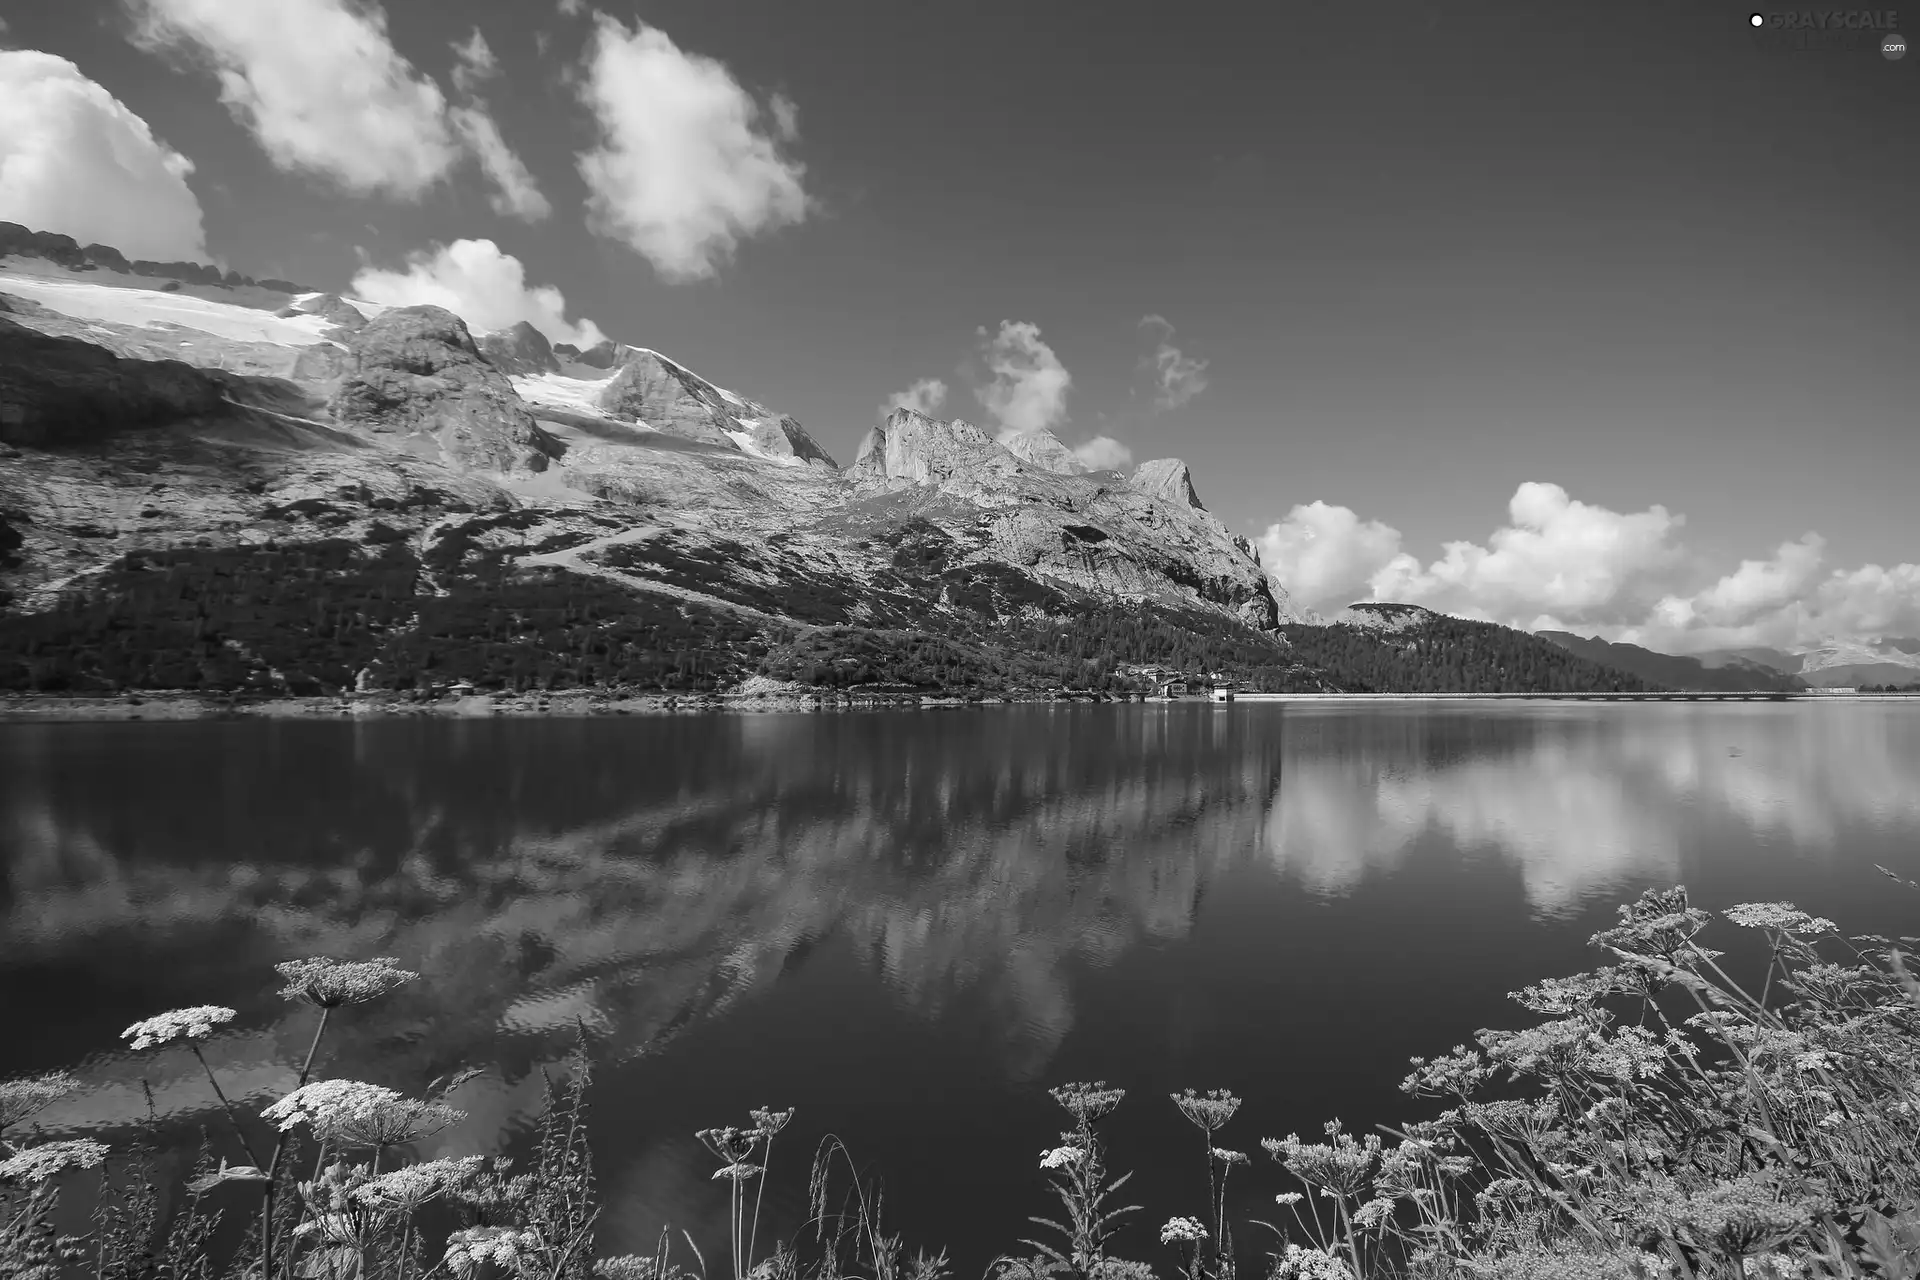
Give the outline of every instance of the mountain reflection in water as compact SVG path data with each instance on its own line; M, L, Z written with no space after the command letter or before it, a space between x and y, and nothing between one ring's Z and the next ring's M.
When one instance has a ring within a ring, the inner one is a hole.
M558 720L0 726L0 1018L35 1031L0 1044L0 1076L73 1065L88 1086L42 1116L50 1131L108 1127L144 1116L143 1071L164 1116L201 1123L211 1102L191 1055L134 1058L118 1050L121 1028L162 1008L230 1003L243 1030L210 1043L208 1056L239 1091L263 1099L287 1087L310 1015L273 997L270 964L303 954L394 955L423 980L341 1022L325 1070L413 1090L461 1064L496 1068L459 1098L472 1116L426 1155L503 1149L539 1107L539 1073L585 1029L602 1064L596 1127L615 1231L645 1249L663 1217L694 1226L713 1213L692 1128L741 1120L746 1106L799 1104L892 1174L905 1218L939 1228L941 1194L975 1196L1010 1244L1041 1191L1024 1155L1057 1129L1038 1090L1067 1076L1104 1076L1143 1092L1135 1157L1181 1140L1155 1110L1154 1091L1231 1083L1267 1126L1238 1144L1350 1110L1365 1123L1400 1118L1407 1104L1392 1093L1407 1053L1443 1050L1492 1021L1518 1020L1501 993L1584 962L1583 939L1641 886L1686 881L1705 906L1784 896L1856 930L1912 931L1913 904L1889 900L1873 862L1913 872L1920 806L1920 708L1886 705L1296 707L1040 706L974 710ZM942 1154L937 1176L902 1128L998 1148Z

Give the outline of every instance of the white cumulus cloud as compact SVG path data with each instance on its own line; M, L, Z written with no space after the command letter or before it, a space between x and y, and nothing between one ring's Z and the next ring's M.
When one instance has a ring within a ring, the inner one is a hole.
M1485 546L1468 541L1448 542L1441 557L1423 568L1411 554L1399 554L1373 577L1372 588L1377 599L1417 603L1464 616L1502 620L1550 618L1564 624L1620 623L1639 616L1664 594L1684 565L1684 551L1673 539L1685 520L1658 505L1636 513L1622 513L1574 499L1558 484L1527 482L1519 486L1509 504L1509 524L1494 530Z
M1073 448L1072 452L1078 460L1092 470L1124 470L1132 464L1132 452L1128 446L1110 436L1098 435Z
M366 267L353 278L352 293L368 301L390 306L437 305L459 315L475 333L506 328L524 319L550 339L584 348L605 340L602 331L591 319L567 320L563 292L552 286L527 286L523 264L515 257L502 253L494 241L462 239L427 253L411 254L404 272Z
M499 192L495 208L526 219L544 216L546 203L478 100L453 109L440 87L397 50L388 35L386 13L378 4L328 0L127 0L138 20L136 39L147 48L185 50L203 60L215 74L222 103L248 129L277 168L325 177L356 193L418 199L472 153ZM477 29L466 43L457 45L456 85L466 92L497 68L491 49Z
M134 0L143 43L190 49L209 61L218 81L221 101L252 133L276 166L328 176L354 191L416 197L444 176L459 157L459 148L447 121L444 93L395 49L387 34L385 12L377 7L350 7L342 0Z
M1377 520L1362 521L1352 509L1317 501L1293 507L1285 520L1270 525L1256 541L1263 563L1299 603L1318 610L1336 609L1359 600L1372 598L1371 579L1402 553L1400 531Z
M1073 379L1033 322L1004 320L992 334L983 326L978 331L983 359L993 381L975 389L976 398L1001 426L1003 436L1051 428L1065 418L1065 400Z
M907 389L889 396L879 409L883 416L903 407L928 416L940 408L945 401L948 391L946 383L938 378L924 378L917 381Z
M1159 314L1151 314L1140 319L1139 328L1155 340L1155 351L1142 359L1142 366L1152 371L1156 386L1156 404L1165 411L1181 407L1207 389L1209 361L1187 355L1173 343L1174 326Z
M632 29L613 18L599 14L578 85L580 97L596 118L601 135L595 148L577 155L578 168L589 189L588 220L595 231L623 242L648 259L664 278L678 282L709 278L730 259L741 240L804 220L812 205L803 185L805 168L786 151L798 136L794 104L776 96L765 110L720 61L679 49L665 33L642 22Z
M147 123L68 60L35 50L0 51L0 219L72 236L82 244L104 242L131 258L206 261L202 207L186 181L194 164L154 136Z

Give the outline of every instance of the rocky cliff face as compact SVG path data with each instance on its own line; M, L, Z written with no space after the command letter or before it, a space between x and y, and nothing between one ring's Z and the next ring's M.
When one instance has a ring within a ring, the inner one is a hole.
M88 342L43 334L0 316L0 442L44 448L71 447L118 433L219 411L222 406L222 384L218 378L182 362L127 360Z
M422 306L391 309L366 325L349 343L347 369L330 407L340 423L394 439L398 447L466 469L486 469L503 473L543 471L560 449L556 441L537 426L506 377L483 357L462 320L440 307Z
M358 327L326 297L302 298L285 320L279 300L209 311L206 330L181 327L179 298L116 282L72 315L7 292L8 268L0 267L0 650L18 613L98 590L142 591L124 558L153 551L187 566L260 547L326 548L297 554L414 565L432 600L453 592L484 618L513 582L561 582L566 592L615 592L683 618L625 642L683 652L722 637L736 656L757 628L865 627L989 638L1016 619L1104 616L1117 603L1183 627L1269 627L1294 615L1249 548L1196 503L1187 476L1129 481L1072 467L1057 438L1027 440L1019 457L973 425L899 410L874 429L844 475L797 421L707 381L656 351L609 343L582 362L525 326L476 338L457 317L433 306L389 309ZM286 626L334 626L327 608L295 609ZM693 619L700 610L708 640L660 638ZM19 661L0 651L0 684L22 679ZM50 304L70 295L65 284L33 294ZM415 616L388 591L379 607Z
M1091 470L1049 430L1041 430L1016 434L1006 438L1005 447L1017 457L1030 464L1055 473L1070 475L1085 474Z
M1018 460L982 430L962 420L942 421L903 407L893 411L864 438L847 476L859 488L888 490L917 485L932 486L963 494L991 493L1018 470Z
M543 334L528 322L522 321L507 329L482 334L476 341L480 351L500 372L512 375L525 375L560 372L560 365L553 348Z
M361 311L334 293L320 293L302 296L276 314L282 316L317 315L337 326L345 333L355 332L367 326L367 318Z
M1198 495L1189 468L1179 459L1168 458L1141 462L1130 479L1132 487L1161 499L1204 511L1205 507Z
M847 475L858 494L934 491L963 501L983 513L978 554L1018 565L1037 575L1109 596L1201 603L1224 611L1258 629L1298 617L1252 553L1194 500L1168 499L1165 492L1192 495L1183 463L1165 476L1151 473L1144 485L1027 463L968 422L941 422L911 409L897 409L869 433ZM1058 459L1042 442L1028 442L1039 457Z

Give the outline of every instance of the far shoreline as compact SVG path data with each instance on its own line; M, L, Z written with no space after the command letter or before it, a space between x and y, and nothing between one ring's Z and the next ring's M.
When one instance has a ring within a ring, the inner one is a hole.
M1135 694L1112 694L1083 691L968 695L899 693L756 692L729 694L675 694L569 690L544 693L479 693L429 698L387 693L293 697L223 696L174 691L110 694L0 693L0 723L137 722L255 719L296 720L573 718L731 713L820 712L878 709L941 709L1045 703L1171 703ZM1920 693L1753 693L1684 692L1638 695L1563 693L1241 693L1233 702L1268 703L1402 703L1452 701L1597 702L1887 702L1920 699ZM1190 696L1172 702L1228 708L1233 705Z

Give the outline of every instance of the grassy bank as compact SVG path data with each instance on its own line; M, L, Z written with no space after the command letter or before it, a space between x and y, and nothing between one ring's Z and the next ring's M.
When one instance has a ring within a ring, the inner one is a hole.
M1712 920L1675 889L1645 893L1593 940L1602 965L1513 993L1528 1020L1414 1062L1404 1085L1415 1119L1361 1130L1331 1121L1322 1135L1256 1138L1233 1127L1242 1099L1221 1088L1138 1102L1100 1081L1054 1088L1065 1126L1038 1155L1055 1200L1026 1240L997 1241L996 1280L1270 1277L1274 1280L1474 1280L1768 1277L1913 1277L1920 1274L1920 989L1894 939L1852 936L1782 903L1745 903ZM125 1031L133 1051L188 1049L199 1063L218 1117L191 1169L171 1180L151 1134L113 1147L88 1139L48 1141L33 1130L35 1112L75 1087L66 1075L0 1083L0 1277L117 1280L493 1280L939 1279L951 1273L946 1254L888 1230L879 1193L835 1138L821 1139L809 1164L790 1151L792 1110L756 1109L739 1124L700 1130L731 1225L725 1254L702 1256L690 1236L662 1233L651 1255L600 1256L594 1242L600 1211L588 1138L589 1043L549 1086L536 1154L521 1168L495 1156L419 1161L419 1144L462 1120L459 1091L474 1073L454 1073L417 1096L313 1073L323 1047L357 1008L416 978L392 961L315 959L278 965L282 997L311 1006L314 1026L291 1093L274 1100L232 1098L200 1047L231 1029L235 1011L215 1005L162 1013ZM1122 1105L1171 1107L1194 1128L1190 1196L1181 1205L1135 1206L1103 1123ZM790 1238L773 1239L759 1212L768 1180L796 1179L806 1167L809 1218ZM1764 939L1765 966L1737 977L1721 968L1713 936L1736 927ZM1233 1219L1225 1190L1253 1178L1275 1194L1266 1219Z

